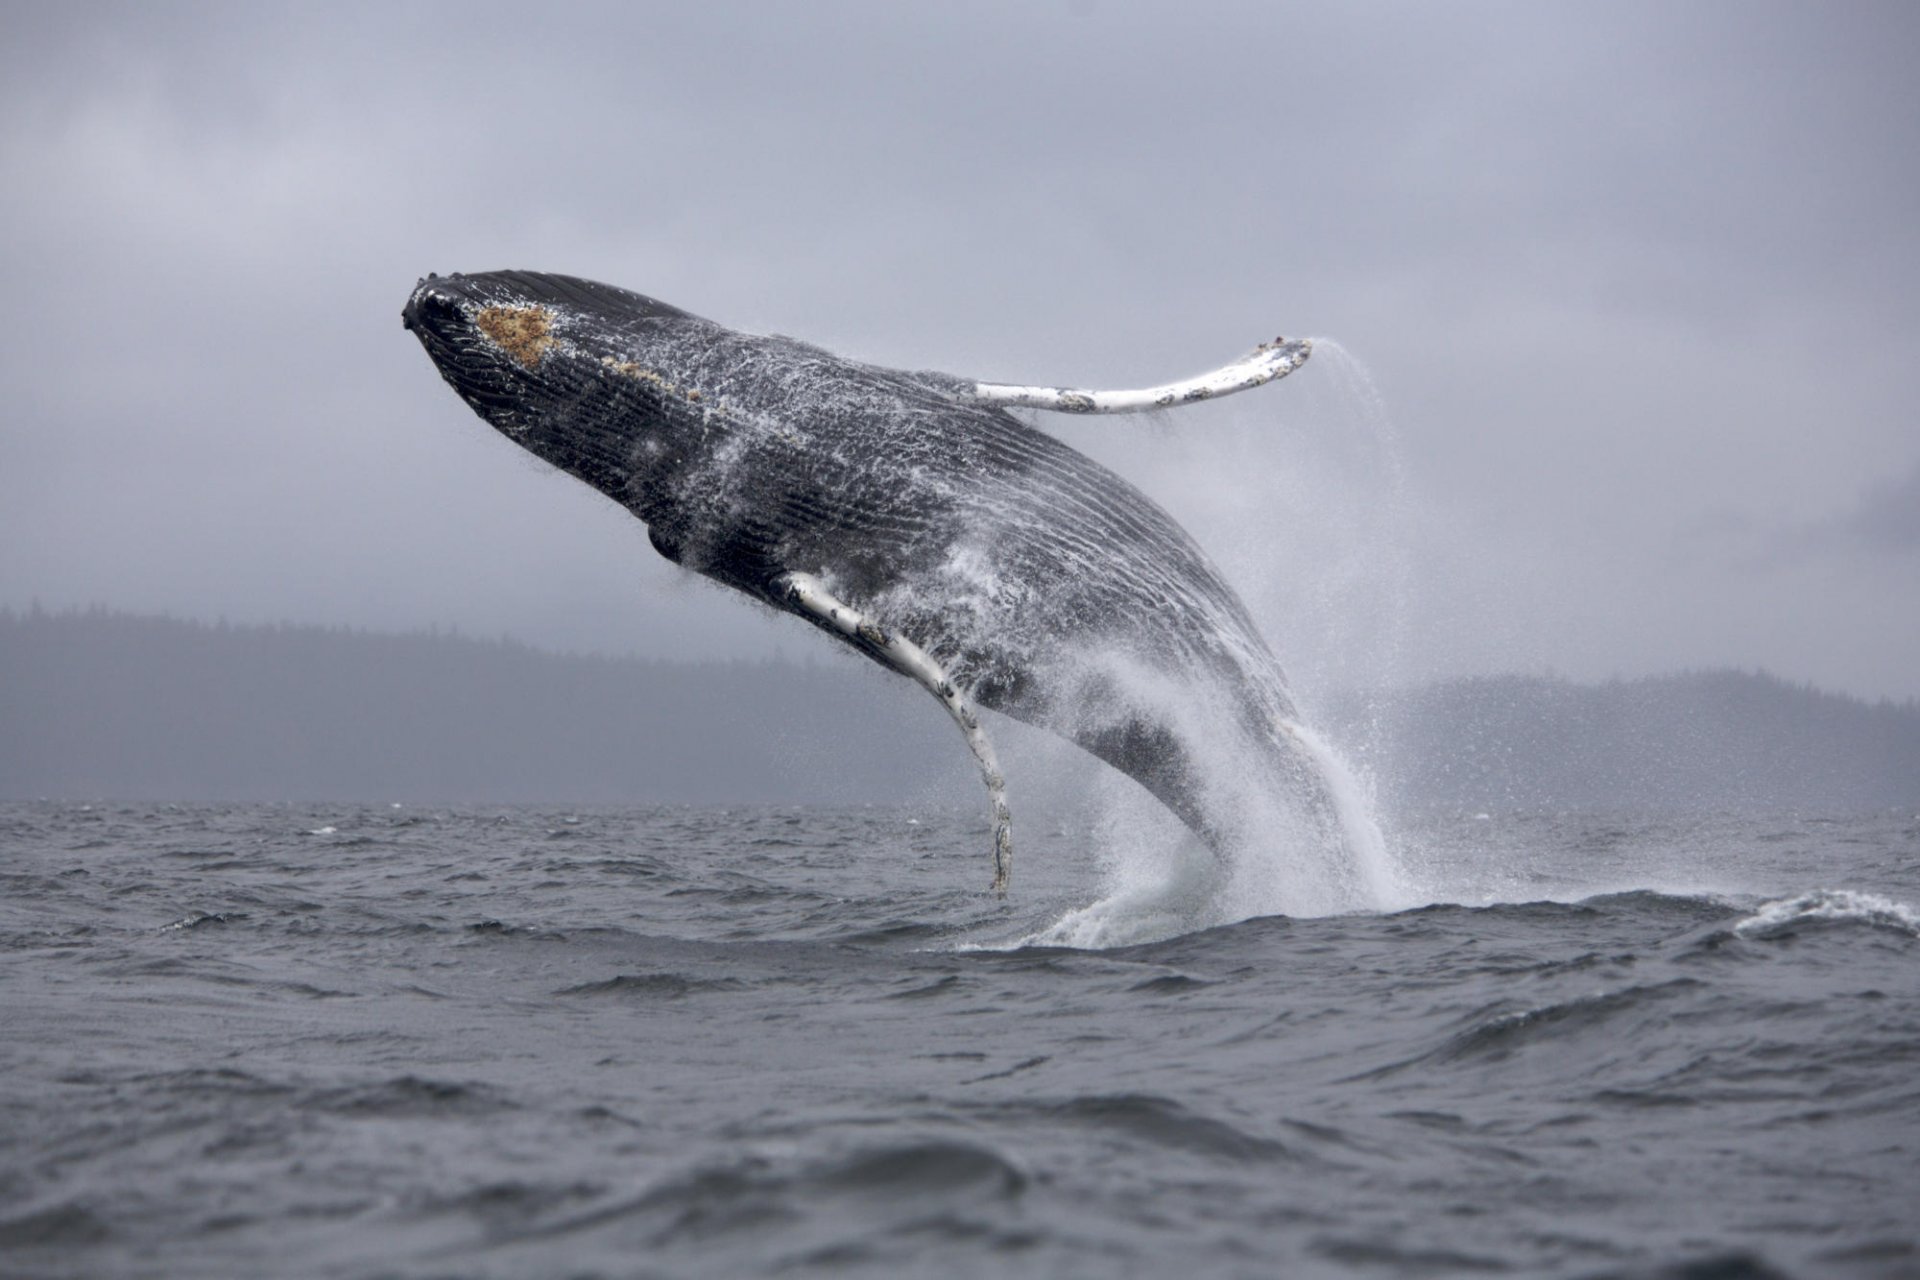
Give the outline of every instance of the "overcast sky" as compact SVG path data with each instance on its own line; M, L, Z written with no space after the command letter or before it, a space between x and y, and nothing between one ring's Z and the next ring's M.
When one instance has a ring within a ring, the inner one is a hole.
M814 652L818 638L667 567L632 518L497 438L447 390L397 316L419 274L514 267L567 271L639 289L738 328L791 333L867 360L1007 380L1134 386L1208 368L1279 332L1332 338L1299 375L1236 400L1147 422L1043 420L1132 479L1190 526L1248 597L1304 686L1511 669L1596 678L1733 663L1871 696L1920 696L1920 13L1914 4L1121 5L1071 4L8 6L0 62L0 249L10 305L0 315L0 605L89 605L211 618L506 633L543 646L665 656Z

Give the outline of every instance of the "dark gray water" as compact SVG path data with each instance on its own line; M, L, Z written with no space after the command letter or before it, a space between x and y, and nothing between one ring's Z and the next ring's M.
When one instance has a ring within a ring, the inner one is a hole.
M990 899L981 819L887 812L503 810L0 806L0 1272L10 1276L1193 1275L1888 1276L1920 1273L1920 822L1911 813L1839 820L1461 819L1397 835L1411 910L1181 927L1217 917L1080 834L1026 831L1012 899ZM1020 944L1034 938L1163 938L1098 950Z

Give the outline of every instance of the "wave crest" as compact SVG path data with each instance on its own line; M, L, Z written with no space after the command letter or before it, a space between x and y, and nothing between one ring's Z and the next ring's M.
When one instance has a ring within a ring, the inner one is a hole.
M1796 926L1810 922L1835 922L1858 923L1920 937L1920 912L1911 906L1877 894L1846 890L1815 890L1797 896L1765 903L1753 914L1733 925L1733 934L1745 938L1770 938L1792 932Z

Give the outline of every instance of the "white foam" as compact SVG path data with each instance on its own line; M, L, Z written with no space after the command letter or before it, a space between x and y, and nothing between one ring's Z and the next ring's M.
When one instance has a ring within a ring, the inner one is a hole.
M1108 874L1108 895L1091 904L1065 912L1059 919L1020 941L1019 945L1055 946L1101 949L1159 941L1225 922L1213 910L1224 876L1218 860L1192 836L1184 836L1150 856L1126 858Z
M1765 903L1752 915L1738 922L1733 929L1736 935L1744 937L1764 937L1802 920L1830 920L1855 921L1883 928L1891 928L1920 937L1920 912L1911 906L1877 894L1846 890L1815 890L1797 896Z

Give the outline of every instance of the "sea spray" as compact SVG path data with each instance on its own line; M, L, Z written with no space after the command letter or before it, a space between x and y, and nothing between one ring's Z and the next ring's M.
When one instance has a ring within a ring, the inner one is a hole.
M1396 754L1393 725L1381 691L1403 680L1410 573L1407 465L1389 413L1365 365L1337 342L1315 339L1316 378L1303 379L1306 397L1197 406L1156 422L1047 425L1125 474L1152 476L1151 488L1218 561L1293 674L1290 691L1306 718L1290 727L1294 749L1320 775L1337 816L1338 838L1315 831L1271 772L1271 757L1232 729L1235 716L1188 688L1182 718L1208 720L1207 749L1194 762L1212 803L1236 814L1242 835L1223 864L1162 814L1135 787L1110 788L1096 831L1103 848L1102 897L1035 934L1033 940L1071 945L1114 945L1271 914L1316 915L1399 908L1426 900L1398 859L1377 812L1377 796ZM1317 723L1312 712L1339 692L1357 700L1362 714L1344 719L1339 741ZM1165 705L1169 691L1161 686L1137 693Z
M1069 910L1016 944L1099 948L1136 945L1262 916L1309 917L1403 908L1422 900L1406 882L1375 819L1365 787L1334 750L1307 727L1298 726L1296 744L1318 770L1338 811L1339 840L1330 842L1299 811L1267 770L1271 758L1263 752L1228 744L1235 735L1223 732L1215 741L1221 749L1198 762L1213 783L1213 802L1224 805L1230 795L1247 832L1222 854L1211 851L1131 781L1107 770L1097 779L1090 822L1101 878L1099 899Z
M1340 668L1313 686L1319 690L1339 689L1358 700L1361 709L1348 750L1363 761L1376 788L1382 772L1390 768L1399 744L1386 691L1404 685L1408 680L1409 605L1414 593L1412 554L1415 531L1405 450L1384 398L1366 364L1338 341L1315 339L1316 366L1328 385L1328 395L1311 388L1307 411L1325 414L1343 443L1351 514L1359 517L1358 526L1343 530L1352 540L1351 557L1356 564L1343 610L1331 625L1344 628ZM1364 620L1365 634L1356 632L1355 620Z

